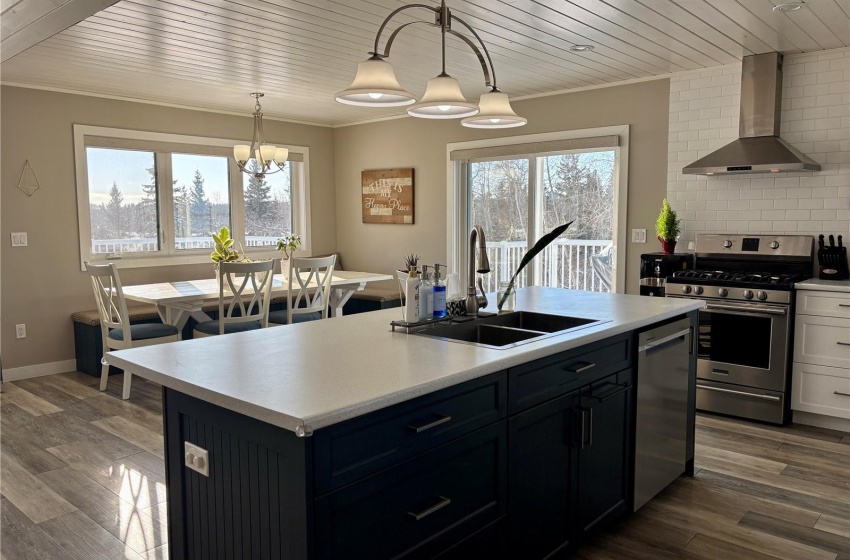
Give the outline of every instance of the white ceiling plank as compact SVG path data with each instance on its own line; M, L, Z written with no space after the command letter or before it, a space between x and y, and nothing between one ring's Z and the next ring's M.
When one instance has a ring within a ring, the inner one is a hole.
M8 60L36 44L76 24L95 13L114 3L117 0L70 0L59 6L48 4L44 5L45 10L49 9L25 25L19 27L0 41L0 63ZM23 6L27 2L23 2L10 9L15 10L19 6Z
M674 50L691 60L703 66L711 66L731 62L728 54L684 29L633 0L620 1L619 6L617 0L569 0L574 4L638 35L669 50ZM679 39L685 39L690 45Z
M117 3L101 0L106 7L12 58L3 58L2 83L248 115L253 107L248 92L264 91L263 110L268 117L335 125L405 114L405 108L368 109L335 103L334 94L349 85L358 65L372 51L375 34L386 15L410 0L121 0ZM588 87L735 62L742 56L776 50L788 53L847 45L850 35L850 0L809 0L805 9L792 15L773 12L775 0L448 0L453 13L477 31L492 56L499 87L515 98ZM390 58L402 85L418 96L440 67L440 35L433 25L408 26L398 37ZM460 40L450 35L447 41L447 69L459 82L466 98L474 102L484 90L483 73L476 55ZM13 30L45 6L60 5L68 0L0 0L4 16L0 29L3 38L18 36ZM387 29L379 49L398 25L433 17L433 11L423 9L400 13ZM593 44L592 52L576 53L568 50L574 44ZM69 5L96 0L72 0ZM428 5L438 6L436 0L425 0Z
M636 0L646 7L669 19L727 53L734 58L739 60L744 56L755 54L749 48L720 31L685 9L674 1L670 0ZM626 0L616 0L621 3Z
M740 22L731 17L715 6L715 3L704 0L669 0L680 7L742 45L754 54L760 54L777 50L778 49L766 43L752 33Z
M760 18L774 30L794 43L804 52L835 48L844 46L835 36L813 13L807 6L800 10L793 12L784 13L773 9L776 4L771 0L744 0L745 7ZM742 0L738 0L739 5Z

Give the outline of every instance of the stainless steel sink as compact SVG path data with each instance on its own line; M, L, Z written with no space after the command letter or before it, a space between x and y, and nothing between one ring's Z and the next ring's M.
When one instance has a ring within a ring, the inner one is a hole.
M471 320L460 318L458 322L423 328L412 333L417 335L458 342L493 348L507 348L599 324L607 321L578 317L546 314L524 311L519 311L497 315L486 316Z

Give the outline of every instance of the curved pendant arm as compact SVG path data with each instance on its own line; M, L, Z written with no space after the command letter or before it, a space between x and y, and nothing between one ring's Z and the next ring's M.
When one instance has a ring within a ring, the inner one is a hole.
M397 35L405 28L412 25L418 24L422 24L432 26L433 24L423 21L418 20L404 24L398 27L390 36L385 46L385 50L383 55L380 55L381 58L385 58L389 57L391 47Z
M412 8L425 8L431 12L439 14L440 10L441 9L423 4L409 4L396 9L387 16L381 25L376 35L373 52L371 54L380 58L385 58L389 56L389 44L383 55L379 54L379 44L382 33L392 18L397 14L405 10ZM401 27L393 34L393 38L401 28Z
M491 83L491 75L486 62L480 50L471 39L459 32L447 28L447 32L461 39L471 48L478 58L482 68L485 78L485 85L488 87L495 87L495 85Z
M497 89L495 70L490 54L485 44L475 30L464 21L458 17L452 16L452 20L456 21L462 25L473 35L480 45L486 57L490 70L490 74L488 75L487 69L481 57L481 54L472 42L466 37L456 32L449 30L448 31L455 35L460 37L465 40L470 47L475 51L481 61L485 76L488 81L487 85L490 86L489 79L492 75L492 88Z

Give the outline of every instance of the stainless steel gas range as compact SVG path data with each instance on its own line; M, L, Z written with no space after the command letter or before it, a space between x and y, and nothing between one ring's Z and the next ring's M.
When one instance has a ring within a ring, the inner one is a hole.
M785 425L790 419L790 356L793 321L794 284L811 276L813 264L813 238L809 236L786 236L699 234L696 241L696 267L692 270L678 272L667 279L667 296L706 300L706 307L699 312L697 383L697 409Z

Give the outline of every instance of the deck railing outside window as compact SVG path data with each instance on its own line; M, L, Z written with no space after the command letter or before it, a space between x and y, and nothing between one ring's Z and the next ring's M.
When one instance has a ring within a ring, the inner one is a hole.
M546 286L601 292L610 292L609 282L594 269L591 259L611 244L611 240L588 240L558 239L547 247L542 255L538 255L539 264L542 268L542 284ZM508 279L518 267L523 256L527 250L527 241L487 242L487 250L492 272L483 276L485 291L496 291L499 281ZM526 285L526 276L522 274L516 284L521 287Z
M155 238L141 238L137 239L108 239L92 240L92 254L108 254L130 252L157 251L157 243ZM211 237L177 237L176 242L176 248L181 250L188 249L213 249L213 241ZM246 236L246 247L274 246L278 238L273 236Z

